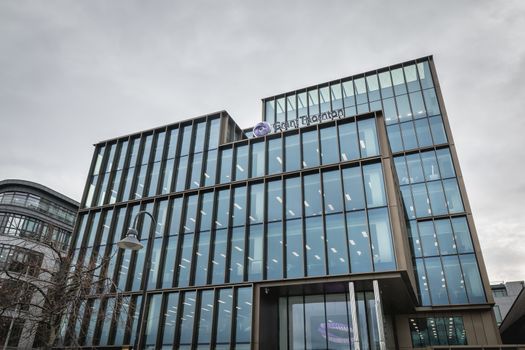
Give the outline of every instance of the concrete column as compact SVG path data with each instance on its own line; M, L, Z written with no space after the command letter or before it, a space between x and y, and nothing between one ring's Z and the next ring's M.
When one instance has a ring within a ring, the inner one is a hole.
M356 302L354 284L353 282L349 282L349 300L350 304L351 322L352 337L351 341L353 345L353 350L360 350L359 327L358 323L357 310L357 306Z
M378 280L373 280L373 289L374 293L375 305L376 316L380 350L386 350L386 345L384 328L384 324L382 306L380 293L378 284Z

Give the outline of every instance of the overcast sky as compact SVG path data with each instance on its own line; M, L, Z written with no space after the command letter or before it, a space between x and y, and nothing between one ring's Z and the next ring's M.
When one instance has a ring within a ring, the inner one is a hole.
M434 57L489 275L492 280L525 280L525 136L525 83L525 1L303 1L132 1L128 0L52 1L0 0L0 179L17 178L39 182L80 201L95 142L224 109L243 127L251 126L260 119L261 98L430 54Z

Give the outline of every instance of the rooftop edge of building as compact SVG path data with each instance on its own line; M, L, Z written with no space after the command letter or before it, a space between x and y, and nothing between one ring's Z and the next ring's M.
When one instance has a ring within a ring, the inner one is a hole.
M77 210L80 205L80 203L73 199L46 186L32 181L17 179L7 179L3 180L0 180L0 191L5 187L13 186L17 186L24 187L41 191L50 195L77 208Z

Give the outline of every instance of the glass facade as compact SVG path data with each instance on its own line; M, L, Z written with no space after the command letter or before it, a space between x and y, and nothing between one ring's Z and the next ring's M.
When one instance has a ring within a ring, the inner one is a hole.
M428 58L264 100L263 119L279 130L262 137L246 137L250 132L240 130L226 113L214 114L97 144L77 224L78 238L72 248L77 264L85 264L116 255L100 274L114 281L103 303L94 298L93 307L99 309L97 320L89 313L69 326L87 334L83 345L134 345L140 348L223 349L252 347L256 288L262 283L296 283L321 277L336 278L398 271L400 254L410 254L417 281L418 307L487 303L465 203L447 135ZM361 329L361 348L379 348L380 341L374 291L356 292L358 322L352 329L348 293L285 295L275 300L280 348L349 348L353 329ZM116 242L123 237L137 212L144 210L154 215L156 223L141 215L137 226L144 249L136 252L117 250ZM110 324L101 318L118 295L131 299L128 310L114 310ZM126 324L135 324L124 331L115 326L115 313L127 311ZM393 214L406 219L407 230L396 235ZM411 251L400 253L397 239L408 241ZM391 203L402 203L400 214Z

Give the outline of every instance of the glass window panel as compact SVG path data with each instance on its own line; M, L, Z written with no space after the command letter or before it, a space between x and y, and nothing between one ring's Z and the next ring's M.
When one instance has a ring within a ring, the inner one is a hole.
M313 174L304 176L303 180L304 184L304 206L305 216L311 216L320 215L322 212L322 197L320 177L318 173ZM301 207L300 202L298 203L298 198L300 198L300 193L298 193L299 197L289 197L287 188L287 211L290 210L288 205L290 202L293 203L293 207L292 212L297 215L292 215L289 211L287 214L287 218L292 218L295 216L300 216Z
M407 155L406 157L406 161L410 178L410 183L414 183L423 182L424 180L423 169L422 171L420 155L417 153L415 154Z
M309 111L309 115L314 115L319 114L319 106L318 91L319 90L316 89L308 91L308 101Z
M430 295L429 288L426 271L424 266L423 259L416 259L416 264L415 268L418 279L419 288L419 292L421 299L421 305L431 305L430 299Z
M447 140L444 127L442 121L441 116L430 117L429 120L430 126L434 143L435 144L440 144L447 143Z
M143 193L145 192L144 189L146 178L146 174L148 166L149 165L145 164L141 166L140 166L137 178L136 179L136 183L134 195L133 199L138 199L142 198Z
M362 176L360 167L344 168L342 172L343 176L344 192L346 211L362 209L366 206L365 205L364 193Z
M459 253L466 253L473 252L473 248L467 221L465 217L460 217L458 218L452 218L451 220L455 237L455 240L457 245L457 249Z
M191 263L193 252L194 234L190 233L191 234L184 234L182 238L183 240L181 251L180 259L178 269L178 286L181 287L188 286L190 282Z
M331 110L330 106L330 102L329 87L327 86L319 89L320 105L320 109L321 113L326 112Z
M419 145L421 147L431 146L433 143L431 135L431 132L429 126L428 121L425 117L425 119L416 120L415 123L415 128Z
M265 172L265 154L264 150L265 144L264 142L256 142L251 144L251 177L257 177L264 176Z
M220 122L220 118L216 118L209 121L209 130L208 145L208 149L214 149L218 147L219 142Z
M358 121L359 138L359 142L361 151L361 156L364 158L372 156L379 155L379 147L377 137L376 127L375 123L375 119L366 119Z
M407 95L402 95L395 98L396 100L398 112L398 118L400 122L401 122L412 119L412 113L410 107L409 101Z
M164 246L164 262L162 268L162 288L168 288L172 287L173 283L173 279L175 266L175 262L177 257L178 236L171 236L166 239L166 243Z
M365 211L359 211L357 212L351 212L346 214L346 218L350 255L350 269L352 273L367 272L373 271L368 228Z
M164 147L165 137L166 133L163 131L158 133L155 142L154 156L153 161L155 162L160 161L162 158Z
M156 194L157 192L157 188L160 170L160 164L161 166L160 160L159 162L153 163L149 176L149 186L147 194L147 196L152 196Z
M302 162L303 168L318 166L320 164L319 159L319 152L320 154L319 145L318 134L316 129L302 133L302 142L303 160Z
M233 220L233 226L237 226L244 225L246 221L246 205L247 207L246 199L247 193L246 187L234 187L233 205L233 209L232 207L233 212L232 216Z
M267 213L267 221L272 222L270 221L275 221L282 220L282 208L283 204L282 183L280 179L276 181L272 181L268 182L268 197L267 202L268 200Z
M357 136L356 123L346 123L339 125L339 142L341 154L341 160L346 161L360 158Z
M213 150L206 153L207 155L206 165L204 175L204 185L206 186L210 186L215 184L216 183L216 179L217 157L217 150Z
M313 276L326 275L325 258L325 246L324 237L323 222L321 217L315 217L305 219L305 242L307 266L307 276Z
M443 185L445 193L447 200L447 205L450 213L455 213L464 211L460 193L456 179L449 179L447 180L443 180Z
M286 171L292 171L300 169L300 163L301 159L299 143L299 134L285 135L284 144L286 160Z
M214 192L207 192L202 194L201 195L201 206L199 212L200 216L199 231L207 231L211 229L212 225L213 216Z
M464 255L459 255L464 276L463 280L465 284L469 299L470 303L482 303L486 302L486 300L483 288L475 255L473 254L468 254Z
M216 334L216 340L217 348L220 348L221 344L223 346L230 344L231 334L232 311L233 295L233 290L229 288L227 289L219 289L219 297L217 301L217 309L218 307L216 318L217 319L216 326L217 327Z
M98 321L103 323L99 326L101 329L101 333L99 343L99 345L107 345L108 343L109 333L115 308L115 298L108 298L104 312L99 318L102 320Z
M413 65L405 66L404 69L404 73L405 73L408 90L410 92L420 90L420 88L416 70L416 66L414 63Z
M439 243L440 251L441 255L455 254L457 253L455 240L454 242L452 227L448 218L443 220L436 220L435 223L436 230Z
M447 147L446 149L442 149L436 150L437 158L438 163L439 161L439 167L441 174L443 178L455 177L455 173L453 164L449 149Z
M144 141L144 147L140 164L148 164L150 159L152 143L153 135L147 135Z
M432 210L433 215L442 215L447 214L447 206L444 195L442 186L440 181L435 181L427 183L428 192L431 204Z
M301 93L297 94L297 102L298 116L304 116L308 114L307 112L307 108L308 104L307 103L307 99L306 92Z
M159 325L158 323L162 298L162 294L156 294L149 297L149 306L148 316L145 329L144 331L145 343L146 346L155 346L158 332Z
M335 170L333 171L323 172L323 184L324 192L323 196L324 202L324 207L325 213L337 213L343 211L343 203L341 177L339 170Z
M230 148L225 148L227 149L222 149L220 152L220 183L226 183L231 181L232 163L232 149Z
M131 317L129 329L130 329L130 335L129 344L134 344L138 329L139 323L139 316L141 311L142 301L142 296L137 296L135 300L135 302L133 310L133 316ZM122 343L115 340L114 344Z
M415 257L419 257L423 256L420 238L419 237L417 226L417 222L414 220L410 220L408 225L407 226L407 231L409 240L412 247L413 253Z
M169 159L168 161L167 159L165 166L163 170L164 171L162 183L161 194L166 194L170 192L173 173L174 161L174 159Z
M393 153L402 151L404 148L402 141L401 133L400 130L399 125L389 125L391 126L387 126L387 132L390 146L391 150Z
M177 177L175 189L177 192L182 191L186 188L187 178L186 178L188 162L188 156L184 156L179 158L179 161L177 169Z
M410 93L410 101L413 113L413 117L416 119L421 118L423 118L427 116L426 109L424 104L422 95L420 91L416 91L418 92L414 92Z
M439 256L434 258L425 258L425 262L427 273L427 279L432 299L432 305L444 305L449 303L447 289L446 291L445 277Z
M198 153L203 151L204 147L205 139L206 126L206 122L204 121L196 124L195 142L194 147L194 153Z
M202 186L201 182L202 172L203 153L193 154L193 158L189 188L198 188Z
M106 166L105 167L105 172L109 172L112 170L114 161L115 159L116 143L112 144L111 144L109 149L109 153Z
M395 168L398 180L400 185L409 184L409 176L404 156L399 156L394 158L394 160Z
M196 292L186 292L183 294L184 298L182 304L182 309L180 315L180 345L191 345L193 340L193 327L195 315Z
M184 233L190 233L195 232L197 213L197 204L198 196L196 195L191 195L187 197L185 202L186 206L185 216L186 215L183 228L184 228Z
M416 217L415 213L415 209L412 198L411 190L409 186L401 186L400 188L402 196L405 212L407 215L409 219L413 219Z
M155 239L153 245L151 253L149 260L149 271L148 278L147 289L155 289L157 284L157 277L160 265L160 255L161 255L163 239L160 237Z
M401 123L400 126L405 150L408 150L418 148L418 144L414 127L414 124L411 122Z
M326 325L324 295L306 295L304 298L304 311L305 315L304 334L306 341L306 345L305 349L327 349L327 340L329 336L327 333L327 327L322 327L322 325Z
M247 178L248 176L248 145L244 145L236 147L236 152L235 175L235 180L243 180Z
M397 122L398 120L398 116L394 99L392 98L387 98L382 101L383 105L383 110L386 124L392 124Z
M99 146L98 151L93 170L93 175L96 175L100 173L102 162L106 146Z
M439 179L440 177L438 163L434 151L428 151L426 152L422 152L421 155L422 164L425 176L425 181L431 181Z
M301 189L301 181L299 177L294 178L290 178L285 180L286 199L286 218L289 219L297 218L302 216Z
M268 174L273 174L277 173L282 172L282 142L280 137L275 139L271 139L267 141L268 147Z
M345 107L348 107L353 106L357 103L355 103L354 92L353 81L351 80L343 82L343 91L344 103Z
M434 226L432 221L424 221L422 222L418 222L418 228L422 246L423 250L423 256L433 256L438 255L438 246L437 237Z
M402 68L398 68L391 71L393 83L394 88L396 95L400 95L408 93L407 92Z
M287 220L286 223L286 231L287 238L286 247L287 269L287 278L304 277L303 252L303 245L302 222L301 220Z
M287 120L292 120L296 118L297 116L297 112L296 103L295 98L296 100L296 94L289 96L286 97L287 109Z
M373 164L370 164L363 166L363 171L366 197L367 201L367 207L373 207L382 206L386 205L386 196L384 186L383 175L381 163L377 163Z
M258 184L254 184L250 186L250 208L249 223L253 224L262 222L264 218L264 186L263 182Z
M244 280L244 268L245 246L245 231L244 227L235 227L232 231L231 245L230 254L230 282L240 282Z
M365 104L361 104L357 105L357 114L362 114L370 112L370 109L368 103L363 103Z
M282 226L282 222L278 222L268 223L267 228L267 256L266 263L267 275L267 279L281 279L283 276L283 243Z
M412 185L412 191L415 208L417 218L418 217L425 217L431 215L431 210L429 204L430 204L430 200L427 193L426 187L424 183L420 184Z
M381 88L381 94L383 98L387 98L393 96L392 82L389 71L387 71L379 73L379 80Z
M262 280L263 266L263 232L264 226L261 224L257 225L253 225L248 227L248 257L247 255L248 263L248 281L257 281Z
M198 341L197 341L199 345L209 345L211 342L213 316L214 290L206 290L201 292L200 304L200 308L197 333L198 335Z
M332 103L332 109L335 110L343 108L342 92L340 83L335 83L330 86L331 99Z
M164 321L162 343L163 346L171 346L176 338L175 337L175 328L177 319L178 311L178 307L179 293L168 293L167 298L166 307L164 315Z
M214 251L212 261L212 283L217 284L224 283L225 279L226 255L227 243L227 239L228 231L224 229L220 230L217 230L215 234L214 245Z
M335 163L340 161L338 152L335 150L338 150L338 143L337 130L335 126L324 128L320 129L321 145L321 153L322 163L325 164Z
M374 266L375 271L381 271L396 270L396 264L392 242L392 238L390 226L390 222L387 208L378 208L380 209L369 210L368 214L369 220L370 230L372 245L372 250Z
M375 74L374 75L370 75L366 77L366 81L368 89L368 96L370 101L375 101L380 99L379 88L378 76Z
M169 159L175 158L176 154L178 138L179 129L177 128L170 130L169 132L170 136L169 137L169 141L168 150L166 156Z
M216 218L214 222L217 229L225 228L229 226L230 210L230 190L228 189L218 191L217 201L217 205Z
M329 215L325 217L326 236L326 240L328 256L328 266L329 274L333 275L336 274L345 274L349 273L349 263L347 247L348 246L347 241L346 231L344 217L341 213L334 215Z
M236 339L236 344L250 344L251 340L251 330L252 318L251 314L252 306L252 288L237 288L236 303L236 327L235 331Z
M194 257L196 261L195 274L195 286L201 286L207 284L208 268L208 261L210 249L210 231L201 231L198 235L198 239L197 250Z
M192 125L187 125L182 128L182 136L181 134L182 141L179 155L182 156L188 155L190 152L190 147L192 136Z
M365 79L363 78L359 78L355 80L354 80L356 96L357 104L361 104L366 103L368 102Z
M265 102L265 120L272 124L275 122L275 102L272 100Z
M103 175L102 176L102 182L99 187L98 199L95 204L99 206L103 204L106 196L106 191L108 184L110 175L111 174L107 173Z
M285 99L284 97L283 97L278 99L277 98L275 106L276 108L276 118L277 122L284 122L286 119Z
M429 89L423 91L424 98L428 115L432 116L440 114L440 110L436 94L434 89Z
M419 78L421 82L423 89L425 89L433 87L432 77L430 71L429 63L426 61L417 64L418 74L419 72Z
M88 235L89 239L88 238L86 247L90 247L94 245L95 240L101 214L100 210L99 212L93 213L95 214L90 217L92 218L91 223L90 230Z

